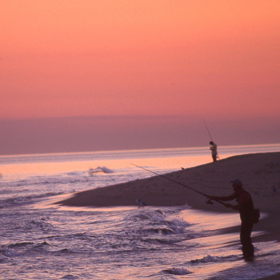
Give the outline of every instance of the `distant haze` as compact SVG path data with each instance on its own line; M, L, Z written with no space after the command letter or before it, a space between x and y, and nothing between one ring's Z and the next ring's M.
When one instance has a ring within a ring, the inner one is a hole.
M107 117L104 116L100 117L83 117L40 119L10 120L0 120L0 129L1 133L0 146L0 154L52 153L55 152L71 152L107 150L139 149L154 148L166 148L208 146L210 139L207 128L209 129L210 134L214 141L221 145L265 144L274 143L279 143L280 135L279 123L277 119L255 119L235 119L227 120L223 119L211 120L206 120L206 127L203 119L191 116L163 117L145 116L147 117L131 116L115 116Z

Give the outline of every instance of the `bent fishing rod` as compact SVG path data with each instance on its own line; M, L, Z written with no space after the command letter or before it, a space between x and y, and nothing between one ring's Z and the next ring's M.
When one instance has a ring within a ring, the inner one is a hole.
M132 165L139 168L147 171L156 175L164 178L172 182L182 186L191 190L208 198L209 200L207 202L208 204L212 204L214 203L210 200L214 200L223 205L226 206L226 204L225 203L221 201L216 199L212 199L206 194L188 186L182 183L172 179L164 175L156 173L156 172L150 170L145 168L132 163L129 163Z

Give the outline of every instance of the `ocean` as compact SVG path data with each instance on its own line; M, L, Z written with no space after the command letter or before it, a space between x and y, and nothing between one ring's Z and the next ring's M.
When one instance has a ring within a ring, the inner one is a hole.
M136 164L162 174L206 163L212 161L208 147L190 148L114 151L77 153L0 156L0 213L1 217L0 244L0 279L103 279L174 279L249 280L280 273L280 244L275 241L254 243L256 258L254 262L244 262L241 253L238 233L222 234L221 229L240 224L239 217L236 213L225 214L209 213L193 210L190 206L174 207L137 207L96 208L84 207L79 208L61 207L50 202L60 200L74 192L92 189L153 176L152 174L131 164ZM219 157L224 158L234 155L249 153L280 151L280 144L272 145L232 146L219 147ZM262 234L253 231L253 235Z

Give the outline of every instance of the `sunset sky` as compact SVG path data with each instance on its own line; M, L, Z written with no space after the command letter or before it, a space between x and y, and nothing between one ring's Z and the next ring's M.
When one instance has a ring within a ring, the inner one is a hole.
M203 120L207 123L216 141L222 145L276 143L280 141L280 0L237 0L233 1L221 0L58 0L0 0L0 85L1 91L0 114L0 154L107 150L120 149L197 146L208 145L209 139Z

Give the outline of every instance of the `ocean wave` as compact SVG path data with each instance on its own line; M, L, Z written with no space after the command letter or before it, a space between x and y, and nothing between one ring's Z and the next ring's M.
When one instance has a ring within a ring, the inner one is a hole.
M136 212L130 213L127 215L126 219L130 221L137 222L150 222L154 224L155 223L159 223L164 221L166 216L164 212L160 210L154 210L150 208L144 209L144 208Z
M46 245L48 248L49 244L46 242L44 242L36 244L37 243L31 242L17 242L19 243L14 243L10 244L7 246L3 246L1 252L3 255L3 256L11 258L14 257L28 255L33 255L36 253L46 253L46 248L45 250Z
M42 231L48 231L55 228L51 223L46 221L46 218L41 218L41 219L37 221L38 220L31 220L30 223L25 226L25 230L33 230L38 229Z
M151 229L146 229L142 231L145 233L154 233L162 235L174 234L174 230L173 230L169 228L149 228Z
M32 242L21 242L17 243L8 245L8 248L15 248L24 247L35 244Z
M20 196L12 198L4 199L5 200L0 200L0 208L6 208L10 207L21 206L29 204L33 204L34 202L39 200L42 199L48 198L64 194L63 192L48 192L50 193L45 193L41 194L33 195Z
M166 238L163 236L153 236L149 237L142 237L141 239L143 242L147 242L148 244L157 245L170 245L178 243L182 241L182 239L180 238Z
M186 223L180 221L174 220L176 221L167 221L162 223L164 224L154 225L143 229L143 233L151 233L163 235L176 234L181 234L185 232L185 230L189 225L190 224Z
M71 184L87 182L92 182L95 180L89 176L88 175L88 171L74 171L70 172L53 174L48 174L34 176L30 176L23 179L19 177L11 178L9 180L5 181L1 181L0 184L1 189L9 187L9 188L13 188L25 186L48 185L49 184ZM108 169L107 170L104 166L104 170L108 173L114 173ZM104 178L101 179L104 180Z
M192 272L184 268L172 268L170 269L166 269L162 271L162 272L175 275L184 275L191 274Z
M102 167L99 166L95 168L91 168L88 170L88 174L91 176L96 174L97 173L102 173L109 174L107 173L112 173L114 172L110 169L104 166Z
M209 255L206 256L200 259L196 259L191 261L192 264L209 263L216 262L220 262L222 258L223 257L217 257Z
M174 220L168 221L166 223L173 231L173 232L178 234L179 233L184 233L186 228L190 226L191 224L187 222L182 219L172 219Z
M4 256L0 256L0 264L8 263L10 261L9 258L8 258ZM1 250L0 252L1 254Z
M5 186L8 184L9 187L14 187L14 188L26 186L46 185L65 184L72 184L84 182L88 182L90 180L88 176L70 176L63 174L59 174L61 175L42 176L38 176L30 177L26 180L11 181L8 183L1 183L0 186Z
M60 278L60 279L71 280L79 279L79 277L69 274L67 275L66 275Z
M0 251L2 253L3 257L2 258L4 262L7 258L9 258L27 256L39 256L43 255L49 256L51 255L56 256L78 254L84 254L84 251L78 250L73 250L69 248L67 248L57 249L57 245L52 245L45 241L41 243L29 242L20 242L8 245L9 246L2 246L2 248ZM0 263L1 261L1 256L0 258Z

